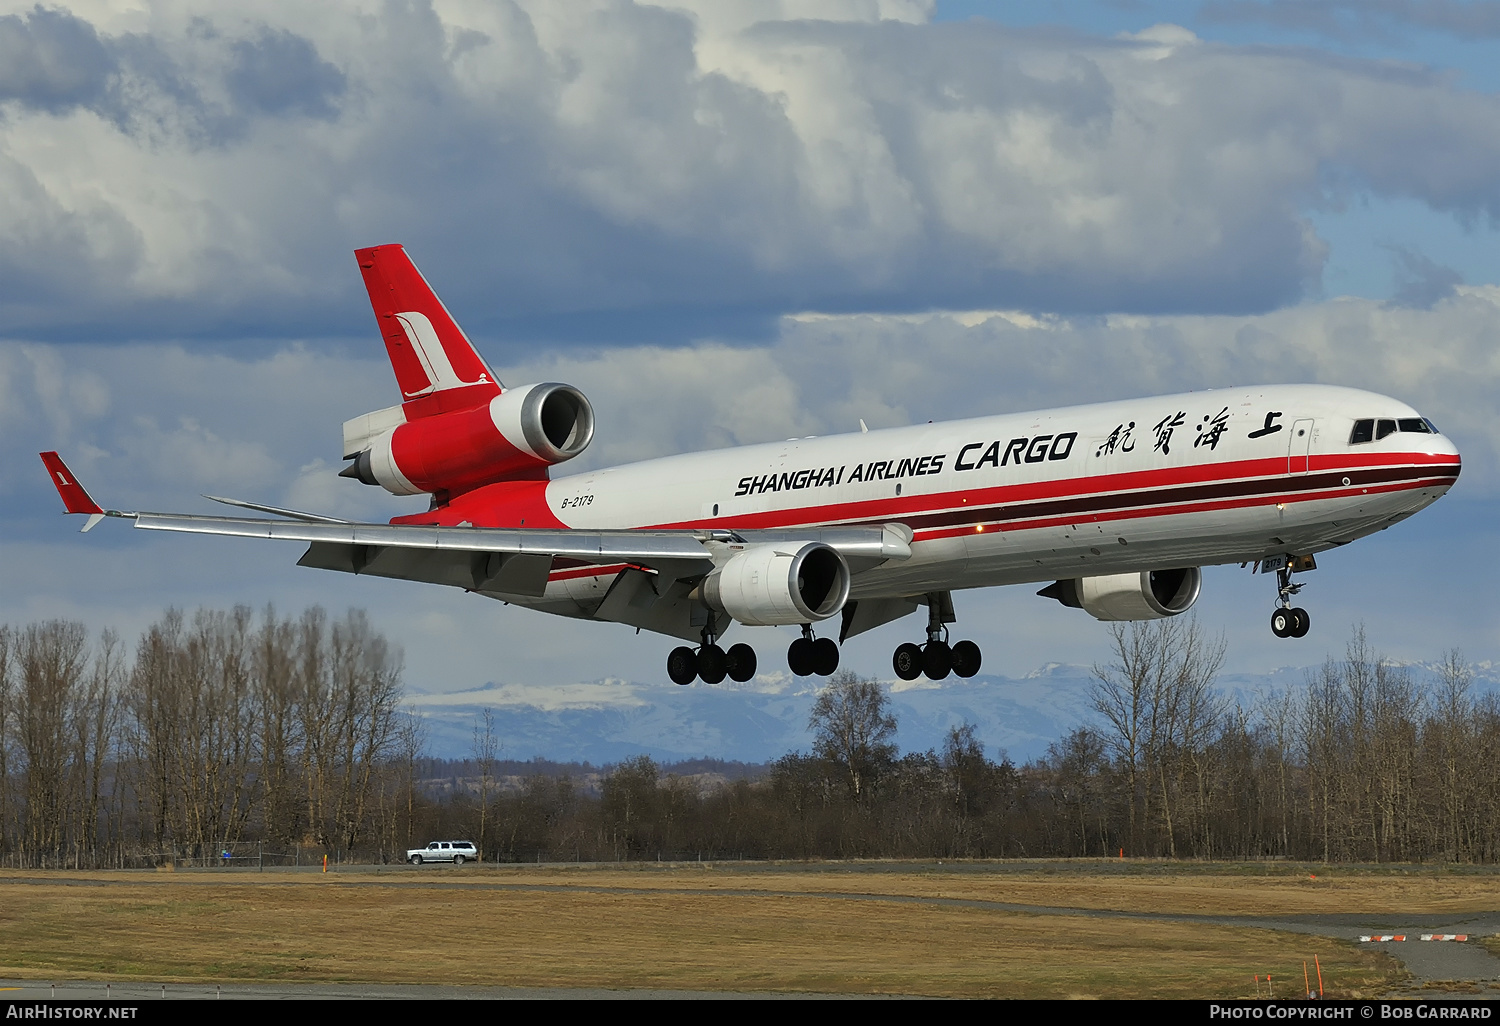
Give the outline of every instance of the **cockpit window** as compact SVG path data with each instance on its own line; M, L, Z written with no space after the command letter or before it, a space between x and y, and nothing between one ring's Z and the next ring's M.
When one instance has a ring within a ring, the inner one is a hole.
M1398 420L1390 419L1363 419L1355 421L1349 441L1351 445L1366 443L1383 438L1398 431L1402 432L1439 434L1436 428L1427 418L1403 418Z
M1423 418L1424 422L1433 434L1440 434L1434 423L1428 418Z

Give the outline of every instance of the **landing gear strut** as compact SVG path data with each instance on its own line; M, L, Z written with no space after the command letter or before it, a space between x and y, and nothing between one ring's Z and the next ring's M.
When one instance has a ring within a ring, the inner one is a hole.
M1289 557L1287 563L1276 571L1278 587L1278 608L1272 613L1271 628L1274 635L1279 638L1293 637L1298 638L1304 637L1310 629L1310 618L1305 609L1292 606L1291 600L1305 585L1301 583L1293 583L1291 577L1297 557Z
M928 594L929 619L926 644L920 647L912 643L899 645L893 656L893 669L902 680L913 680L923 674L934 681L944 679L952 672L963 678L973 677L979 671L982 660L981 650L974 642L965 640L949 645L946 623L954 621L951 598L948 592Z
M812 675L827 676L833 674L838 668L840 653L838 645L832 638L815 638L810 624L803 624L801 637L792 642L788 649L787 657L789 669L796 676L808 676Z
M668 676L678 685L688 685L697 677L709 684L718 684L727 676L737 682L745 682L754 676L757 666L756 654L749 645L741 643L731 646L727 652L716 644L715 619L712 614L702 633L702 644L696 652L687 646L676 647L669 655L667 661Z

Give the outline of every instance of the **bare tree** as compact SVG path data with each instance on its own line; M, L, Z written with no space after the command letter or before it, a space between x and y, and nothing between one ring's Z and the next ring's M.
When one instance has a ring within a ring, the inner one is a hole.
M493 710L487 707L482 714L482 730L480 724L475 725L473 734L472 751L479 774L480 808L478 847L481 859L486 849L486 831L493 772L498 753L498 743L495 735Z
M416 789L416 765L426 749L427 737L426 723L414 708L408 708L402 716L397 727L397 751L406 805L406 833L408 843L402 847L409 847L411 832L415 817Z
M278 619L273 608L268 605L253 642L252 662L257 694L255 709L257 720L255 733L259 767L260 796L264 840L276 845L288 844L299 836L301 795L298 753L302 746L302 722L298 703L297 623Z
M815 701L809 717L809 728L814 734L813 749L817 755L841 768L846 777L851 797L858 803L866 797L871 781L895 758L896 750L893 740L897 727L896 719L888 711L889 699L879 682L873 679L863 679L847 669L835 674Z
M1197 622L1167 618L1149 622L1116 623L1111 628L1117 661L1094 669L1096 681L1091 693L1092 705L1110 727L1104 738L1114 756L1126 770L1129 815L1128 834L1136 851L1142 845L1141 824L1150 819L1153 788L1157 794L1169 854L1176 855L1174 814L1181 782L1180 765L1188 746L1203 746L1219 714L1220 705L1211 690L1225 653L1224 641L1205 639Z
M331 738L336 755L337 785L332 818L334 834L345 850L354 848L362 828L376 770L390 752L395 733L397 711L401 697L402 655L371 627L363 611L353 610L330 631L330 696L336 710Z
M647 754L620 762L602 783L600 806L604 824L615 859L628 858L631 853L644 854L655 848L659 797L659 767Z
M65 844L65 826L70 816L74 793L69 786L72 767L71 720L86 668L86 630L82 624L57 620L28 627L20 637L19 666L20 715L18 724L25 769L25 843L35 861L50 858L60 865Z
M1439 682L1434 698L1436 718L1431 733L1442 774L1440 791L1439 832L1444 841L1446 857L1454 861L1469 861L1472 857L1473 843L1471 833L1478 811L1471 797L1477 740L1474 729L1477 709L1471 696L1473 672L1456 648L1446 653L1439 667Z
M116 743L119 714L119 693L123 672L123 651L118 636L110 629L102 633L85 687L79 695L72 719L75 742L74 768L79 824L75 834L76 845L97 861L100 843L99 829L101 816L105 811L104 781L106 764L117 757Z
M136 659L127 683L126 703L128 716L124 739L134 766L138 828L156 853L165 853L172 837L174 797L173 753L180 724L174 690L172 665L182 630L181 612L171 609L145 632L137 647Z
M15 634L9 625L0 625L0 856L8 854L16 838L16 833L12 818L13 806L11 799L12 736L15 706L13 669L15 645Z

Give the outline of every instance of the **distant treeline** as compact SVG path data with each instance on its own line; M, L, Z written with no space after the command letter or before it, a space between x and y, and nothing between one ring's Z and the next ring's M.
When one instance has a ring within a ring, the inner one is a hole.
M333 622L317 607L291 620L241 609L165 615L129 653L108 631L90 642L82 625L57 621L0 631L0 862L9 865L129 865L266 852L362 861L399 861L407 847L438 838L472 838L490 861L766 858L1144 856L1355 861L1500 862L1500 700L1474 694L1472 672L1455 652L1444 658L1435 688L1420 690L1406 670L1379 659L1357 631L1343 659L1331 660L1302 687L1266 695L1250 708L1229 702L1213 686L1224 648L1180 618L1115 627L1115 660L1097 668L1093 702L1099 720L1056 741L1045 758L1021 766L988 757L971 724L953 728L940 750L899 754L888 696L879 683L844 671L830 681L811 711L812 751L790 753L765 768L707 759L661 766L644 756L611 767L499 760L492 713L475 724L472 759L427 759L421 720L401 710L400 659L357 611Z

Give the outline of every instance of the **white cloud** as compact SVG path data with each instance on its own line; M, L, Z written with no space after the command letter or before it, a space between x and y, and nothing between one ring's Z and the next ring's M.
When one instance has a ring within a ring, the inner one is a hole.
M157 331L295 334L350 326L360 301L347 250L373 241L406 240L455 305L494 318L615 310L858 308L1000 305L1057 310L1241 310L1276 306L1315 286L1325 249L1297 211L1369 188L1473 219L1500 215L1500 101L1416 69L1294 51L1206 44L1169 25L1117 40L1016 30L985 23L924 24L927 4L836 2L770 5L583 3L297 4L251 0L232 11L186 4L78 7L79 17L46 16L18 3L2 25L21 42L82 40L30 77L0 78L0 311L16 329L139 337Z

